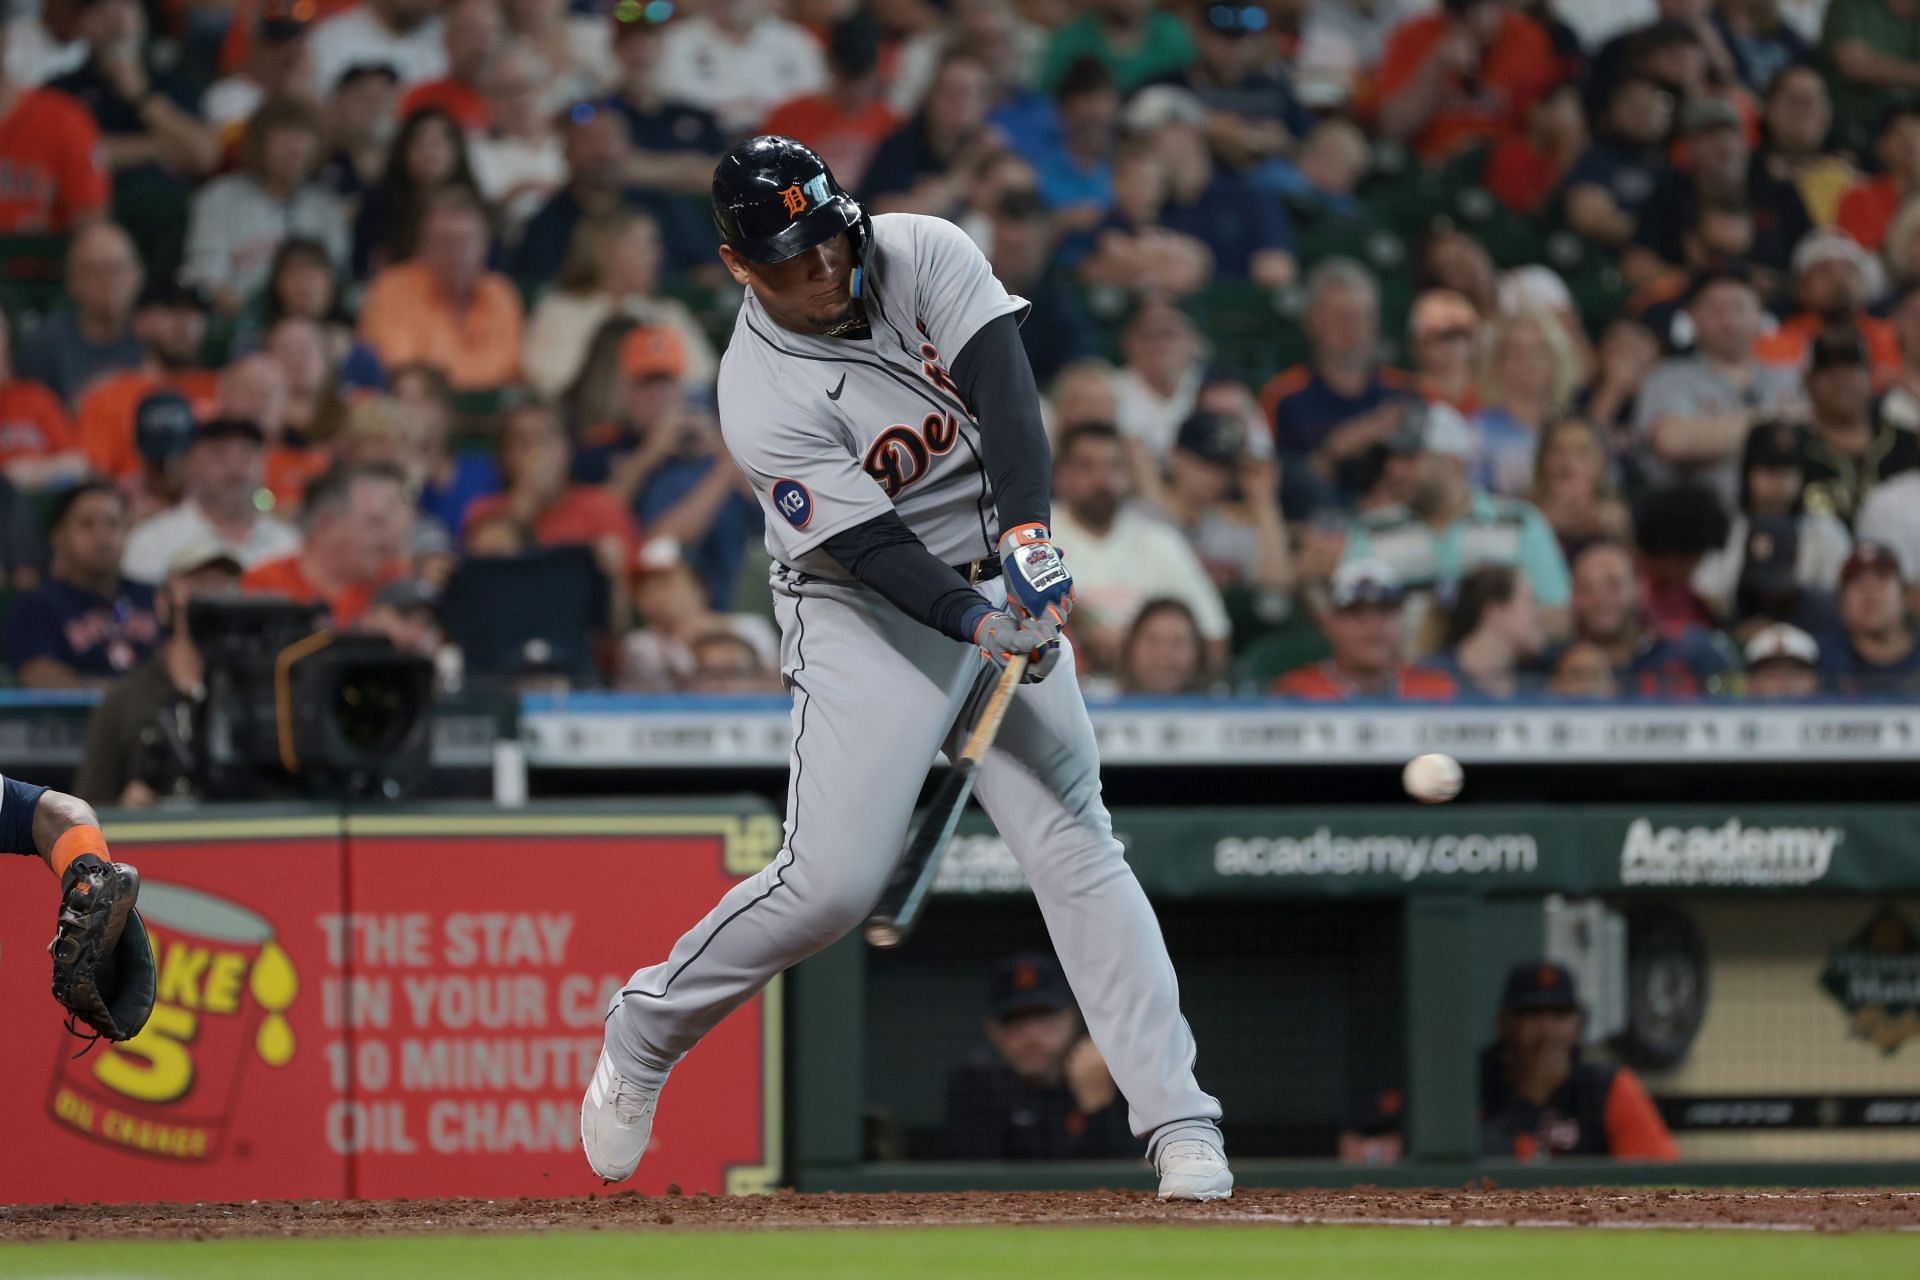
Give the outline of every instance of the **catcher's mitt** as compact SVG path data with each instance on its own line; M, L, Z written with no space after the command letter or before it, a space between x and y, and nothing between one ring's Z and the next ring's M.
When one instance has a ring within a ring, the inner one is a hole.
M55 936L49 950L53 957L52 993L69 1011L68 1030L92 1043L102 1037L116 1041L128 1040L142 1030L153 1008L157 974L150 939L135 906L139 887L139 875L133 867L87 854L73 860L63 875L61 904ZM94 1030L90 1037L79 1028L82 1021Z

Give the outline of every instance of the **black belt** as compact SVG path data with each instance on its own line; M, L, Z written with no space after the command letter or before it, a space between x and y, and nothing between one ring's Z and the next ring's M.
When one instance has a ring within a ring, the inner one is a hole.
M972 586L999 578L1003 571L1003 563L997 555L980 559L953 566L954 570Z

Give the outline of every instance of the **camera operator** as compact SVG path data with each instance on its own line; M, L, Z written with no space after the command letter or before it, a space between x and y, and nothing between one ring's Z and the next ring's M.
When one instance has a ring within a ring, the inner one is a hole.
M204 696L204 662L186 624L187 603L195 596L231 594L243 570L237 558L209 542L180 551L170 561L155 604L161 624L171 629L161 647L142 665L110 686L89 719L84 757L75 779L74 792L95 805L150 806L163 796L189 794L194 773L194 709Z

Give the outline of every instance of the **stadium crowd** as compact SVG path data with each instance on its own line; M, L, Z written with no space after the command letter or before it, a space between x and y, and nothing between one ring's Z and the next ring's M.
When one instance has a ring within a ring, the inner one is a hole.
M1890 695L1920 688L1920 0L1166 0L211 0L25 0L6 23L0 113L0 565L6 574L0 657L20 686L99 688L131 676L142 699L192 698L199 661L177 627L193 591L278 591L441 658L470 621L440 607L463 574L493 586L489 609L594 631L588 666L555 672L545 640L491 661L501 676L654 691L777 690L755 498L720 446L711 383L739 297L716 263L704 190L730 140L769 130L812 143L871 211L937 214L960 224L1032 309L1023 331L1053 431L1056 534L1078 583L1072 630L1089 684L1130 693L1267 692L1304 699ZM534 577L486 574L557 548L579 548L605 590L575 619Z

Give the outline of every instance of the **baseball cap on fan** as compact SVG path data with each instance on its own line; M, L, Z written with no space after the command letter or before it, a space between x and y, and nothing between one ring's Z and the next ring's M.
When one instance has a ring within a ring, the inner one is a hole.
M1032 1010L1055 1012L1076 1007L1076 1001L1054 957L1038 952L1023 952L1009 957L997 966L992 977L989 1000L991 1015L997 1019Z
M622 372L629 377L637 379L667 378L680 379L686 376L688 363L685 343L677 332L663 325L642 325L632 330L622 339L619 350L619 361Z
M1174 447L1216 466L1231 467L1239 461L1247 444L1247 430L1244 423L1229 415L1202 410L1192 414L1179 426Z
M1888 547L1878 542L1864 541L1859 543L1843 565L1840 575L1840 582L1843 587L1864 574L1875 573L1891 576L1898 581L1905 581L1898 556Z
M1818 643L1804 630L1786 623L1773 623L1756 632L1748 642L1742 654L1749 672L1769 663L1782 662L1797 664L1810 669L1818 667L1820 655Z
M1335 570L1329 585L1329 599L1334 609L1343 611L1363 607L1395 608L1403 601L1403 590L1397 575L1389 565L1377 559L1364 558L1343 563Z
M1580 1007L1573 973L1564 966L1547 960L1519 964L1509 971L1504 986L1501 1010L1510 1013L1551 1010L1558 1011L1576 1010Z
M176 391L163 389L152 392L139 401L134 412L134 439L137 452L151 465L158 466L185 453L195 436L196 422L188 401Z

